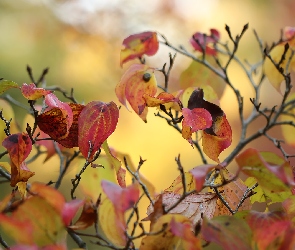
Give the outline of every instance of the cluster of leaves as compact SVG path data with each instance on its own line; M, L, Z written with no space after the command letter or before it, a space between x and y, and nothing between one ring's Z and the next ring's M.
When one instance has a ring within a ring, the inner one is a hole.
M72 90L70 95L58 87L48 87L44 84L45 70L38 81L34 80L31 69L27 69L33 83L19 85L14 82L2 79L0 83L0 93L4 95L0 116L3 127L2 145L6 150L0 154L2 158L7 155L7 161L0 162L0 178L11 183L12 190L0 203L0 228L15 241L11 249L67 249L66 236L70 235L80 248L86 248L86 241L91 238L90 243L113 249L201 249L210 244L216 244L225 249L291 249L295 248L294 199L295 171L288 160L292 155L287 153L282 146L282 141L271 136L268 132L275 127L281 127L286 140L290 145L295 145L295 138L292 134L295 126L294 115L295 98L292 94L290 71L294 69L295 28L286 27L280 40L270 47L264 46L254 30L261 52L261 61L253 65L242 63L236 55L240 41L249 26L245 25L241 33L234 38L228 26L226 28L230 41L222 44L219 31L211 29L209 35L198 32L191 37L190 43L194 51L190 52L182 46L176 48L163 35L148 31L130 36L124 40L121 55L121 66L137 59L137 63L130 64L114 90L121 104L128 108L128 102L132 110L146 123L149 108L157 107L156 116L163 119L197 150L203 164L185 172L178 155L175 160L180 174L169 187L159 194L155 192L155 187L139 172L145 161L141 157L136 168L128 155L108 148L107 139L115 130L119 119L119 109L114 102L93 101L85 105L77 103ZM169 55L169 63L160 68L151 67L146 62L146 56L154 56L161 44L193 60L180 77L180 89L174 93L169 92L169 78L176 56ZM220 161L220 154L232 144L232 130L225 113L219 106L219 101L226 87L230 88L236 96L241 127L240 140L224 160ZM55 154L60 158L60 173L57 180L45 184L29 181L34 174L29 168L29 164L44 153L48 154L45 161ZM228 77L228 69L232 62L237 63L246 74L255 94L250 100L254 109L248 117L244 116L244 100L240 92ZM22 105L5 92L12 88L17 88L28 101L29 107L25 107L33 118L33 123L27 124L24 132L16 128L8 101ZM279 106L261 108L260 90L263 83L268 84L265 78L282 94L282 100ZM71 200L67 202L58 190L69 167L76 161L82 168L73 178L70 193ZM281 156L271 152L260 152L252 148L243 149L252 141L264 135L280 150ZM259 130L251 134L247 129L258 117L263 117L266 122ZM139 207L144 197L150 201L146 218L141 218ZM253 202L267 204L264 213L252 209ZM70 102L61 102L52 91L61 92ZM227 168L234 159L238 170L232 174ZM76 188L85 194L86 199L75 199ZM164 74L164 84L158 84L156 72ZM0 244L8 249L8 243L0 236ZM132 183L127 183L126 174L132 175ZM269 206L274 203L278 205L276 210L270 210ZM244 181L239 177L242 173L249 177ZM85 233L80 231L91 228L93 233ZM285 82L285 88L281 93L281 82ZM216 163L208 165L207 158Z

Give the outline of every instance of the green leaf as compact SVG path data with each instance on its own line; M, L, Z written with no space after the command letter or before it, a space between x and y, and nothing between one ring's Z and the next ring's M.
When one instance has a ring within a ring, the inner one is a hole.
M0 83L0 95L2 94L9 89L14 88L18 88L18 84L16 82L8 80L1 80Z

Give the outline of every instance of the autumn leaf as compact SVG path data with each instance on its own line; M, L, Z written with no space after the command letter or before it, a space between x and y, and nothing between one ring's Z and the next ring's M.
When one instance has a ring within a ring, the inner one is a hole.
M287 198L287 199L282 202L282 204L283 208L290 220L293 220L291 221L295 222L295 197L294 195Z
M290 27L286 27L284 31L284 36L286 37L287 41L287 42L283 42L274 47L269 53L269 55L276 64L281 63L280 66L283 70L283 74L278 71L278 70L273 63L268 57L266 57L263 65L263 69L265 74L272 85L279 93L281 93L280 89L282 81L284 80L284 76L282 75L288 73L286 72L294 71L295 69L295 58L292 54L292 50L294 50L295 48L295 43L294 28ZM289 47L289 49L285 52L286 47L285 47L288 43ZM282 56L285 54L285 59L284 57L282 61Z
M192 144L193 144L191 136L192 136L192 133L196 132L199 130L203 130L212 126L212 119L211 115L206 109L200 108L195 108L191 110L187 108L183 108L182 111L183 116L182 125L182 137L187 140Z
M88 103L81 112L78 119L78 142L79 148L83 156L90 161L92 160L94 155L99 149L103 143L114 131L116 127L118 121L119 115L119 111L115 103L113 102L106 103L98 101L93 101Z
M250 229L246 222L242 219L231 216L227 216L222 216L215 217L210 220L204 217L202 226L201 231L204 239L209 242L213 242L217 244L223 248L221 249L234 250L238 249L241 250L248 250L252 249L251 244L251 238L252 234Z
M203 135L202 142L204 153L210 158L215 161L219 163L219 156L221 152L225 149L230 146L232 139L232 131L224 113L219 106L204 100L204 93L202 89L195 89L192 93L188 101L188 109L192 110L201 108L207 110L210 114L212 118L212 126L208 127L203 130ZM184 132L186 135L186 130Z
M190 40L190 42L194 49L198 51L203 52L204 50L204 53L210 55L214 55L214 57L217 53L216 49L213 48L212 45L216 44L220 38L220 36L219 32L215 29L210 29L210 35L208 35L204 33L196 32L192 37Z
M194 235L192 231L193 231L191 223L187 222L183 222L183 223L175 221L174 217L170 223L170 225L172 234L179 237L182 241L182 248L185 250L195 250L202 249L201 245L201 241Z
M216 185L220 184L221 185L218 189L218 192L222 194L227 203L234 212L239 204L239 209L236 211L250 210L252 206L250 201L246 198L240 205L240 201L244 198L245 193L246 195L247 188L246 184L239 178L235 177L237 176L230 172L225 168L221 168L218 175L215 179L214 184ZM231 215L231 213L227 207L226 207L221 199L217 200L216 208L214 216L225 215ZM216 172L212 172L211 176L216 176Z
M69 105L72 111L73 117L73 121L71 126L69 129L68 135L65 138L61 139L57 139L57 142L63 146L67 148L68 148L78 147L78 121L81 111L84 109L85 105L73 103L69 103Z
M80 230L85 229L91 226L96 222L97 218L97 214L95 206L91 200L92 199L87 199L84 204L82 212L80 216L76 222L72 225L71 225L68 227L74 230Z
M162 195L162 202L164 207L166 211L171 207L177 202L179 203L176 207L169 211L169 213L174 214L180 214L186 217L191 220L192 224L195 225L200 222L203 215L209 218L213 217L216 207L217 196L213 193L194 193L190 195L185 198L180 202L179 201L181 195L176 193L170 192L165 191ZM151 218L148 216L154 212L154 208L152 204L150 204L147 210L148 218ZM157 196L156 200L159 198Z
M144 54L150 56L154 55L158 51L159 45L156 32L144 32L136 34L135 34L128 37L123 40L123 43L124 49L121 50L120 59L120 64L121 66L128 61L133 59L136 58L141 58Z
M35 84L34 83L30 83L29 85L25 83L24 82L21 88L22 95L27 99L30 100L36 100L46 95L51 93L51 91L47 90L46 90L43 88L37 88Z
M186 172L185 171L184 176L180 175L176 178L170 186L170 187L164 190L166 192L172 192L176 194L182 195L183 193L183 183L182 179L183 177L185 178L186 190L188 192L194 191L196 186L194 177L193 176L190 172Z
M151 234L143 238L139 250L147 250L154 249L152 250L171 249L184 249L179 247L182 243L182 238L177 235L179 233L176 231L175 224L178 223L190 223L188 219L184 216L179 214L167 214L160 217L156 222L151 230ZM171 231L171 222L173 228ZM189 235L185 237L192 237ZM189 247L185 249L190 249Z
M221 98L225 89L226 85L225 81L219 76L207 67L196 61L192 61L188 68L181 73L179 81L180 81L180 88L186 91L190 88L199 88L203 89L204 93L205 100L209 101L214 103ZM215 70L221 74L223 74L219 68L216 62L214 57L210 55L206 55L206 59ZM186 108L188 98L182 103ZM190 92L189 96L192 94Z
M134 184L125 188L122 188L116 184L108 181L103 180L101 183L104 192L107 196L107 198L103 200L101 205L99 209L99 221L102 228L106 236L115 244L119 246L124 246L126 243L126 237L125 232L127 228L126 222L124 218L124 214L128 209L132 208L139 198L139 194L140 192L138 184Z
M280 126L284 139L285 142L294 147L295 145L295 138L294 127L292 126L286 125L282 125L284 126ZM295 123L295 119L294 117L295 113L295 109L294 108L290 108L288 111L289 115L287 115L281 114L279 117L280 121L285 122L291 122ZM291 102L295 100L295 93L292 93L287 97L286 102L287 103Z
M12 88L18 88L18 84L13 81L7 80L0 80L0 95L7 91L8 90Z
M161 92L157 97L150 96L146 94L143 95L143 97L145 100L147 106L150 107L157 107L161 105L161 104L174 103L180 107L182 106L182 105L178 97L173 95L173 94L165 92Z
M143 96L147 95L152 97L156 94L157 90L157 82L154 74L154 70L146 65L138 64L132 64L127 70L122 77L120 81L117 85L115 91L118 98L121 103L127 108L126 99L134 111L146 122L146 118L148 109L147 106L146 101Z
M257 248L262 250L269 249L278 249L278 246L281 245L284 238L285 233L289 228L291 224L289 220L288 221L284 213L278 211L276 212L269 212L267 213L255 211L249 211L246 217L246 220L250 227L253 233L253 240Z
M32 143L30 138L27 134L23 133L16 133L18 134L13 134L9 136L3 140L2 144L7 150L9 154L11 161L11 186L15 186L19 181L25 182L31 177L34 175L34 172L31 172L27 167L24 161L28 156L30 153L32 149Z
M69 227L69 224L70 226L72 220L76 214L79 209L84 205L85 205L85 200L80 200L76 199L65 203L62 209L62 213L61 214L64 225Z
M249 148L235 158L239 166L243 172L249 176L255 177L261 187L271 190L274 192L288 191L289 187L294 185L293 175L291 167L284 159L271 152L259 152L255 149Z

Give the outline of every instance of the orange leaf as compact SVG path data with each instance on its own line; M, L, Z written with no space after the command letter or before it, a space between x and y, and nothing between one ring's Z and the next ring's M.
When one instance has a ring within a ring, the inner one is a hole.
M120 60L120 64L121 66L126 62L135 58L140 58L145 54L149 56L155 55L158 50L159 46L159 44L156 32L143 32L141 33L132 35L123 40L123 44L125 48L121 50Z
M4 140L2 144L7 150L9 154L11 160L16 166L20 166L21 163L27 158L30 153L32 149L32 143L30 138L28 134L22 133L16 133L18 134L13 134L4 139Z
M130 66L124 74L116 87L116 94L120 102L127 107L126 104L126 100L129 102L133 110L146 122L146 116L148 111L145 99L142 97L145 95L154 96L157 91L157 82L154 74L153 69L145 65L140 65L136 64Z
M179 195L183 194L183 188L182 177L180 174L173 182L170 186L170 187L164 190L166 192L172 192ZM192 174L188 172L185 172L184 175L186 186L186 191L189 192L195 190L196 184L195 185L195 180Z
M13 188L17 183L22 182L27 182L29 178L30 178L35 175L35 173L30 171L27 167L25 162L24 162L19 166L14 165L13 161L12 163L11 161L11 184L10 184Z
M203 133L202 143L204 152L208 157L215 161L219 163L219 159L218 158L221 152L230 146L232 141L232 131L230 126L227 120L225 115L216 118L214 122L213 129L213 133L215 134L210 134L205 130Z
M24 97L29 100L36 100L46 95L51 93L51 91L47 90L46 90L43 88L37 88L35 84L33 83L28 84L24 83L21 88L21 91Z
M145 100L147 106L150 107L155 107L160 106L160 104L170 103L174 103L179 105L180 107L181 105L180 101L178 97L166 92L161 92L157 97L149 96L151 95L144 94L143 97Z
M119 111L115 103L113 102L106 103L98 101L89 102L81 112L78 121L78 142L79 148L83 156L89 160L92 160L93 156L99 149L103 143L114 131L116 127L118 121L119 115ZM88 156L90 148L89 141L91 143L92 151Z

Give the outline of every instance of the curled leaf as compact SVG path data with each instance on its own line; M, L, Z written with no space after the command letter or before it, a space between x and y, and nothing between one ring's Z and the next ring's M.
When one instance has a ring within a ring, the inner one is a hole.
M93 101L88 103L81 112L78 119L78 142L79 148L83 156L89 160L92 160L93 156L99 149L103 143L114 131L116 127L118 121L119 115L119 111L115 103L113 102L106 103L98 101Z
M0 95L2 94L8 90L12 88L18 88L18 84L13 81L5 80L0 80Z
M162 92L156 97L150 96L146 94L143 95L143 97L145 100L147 106L150 107L156 107L161 105L159 104L173 103L178 104L180 107L181 105L180 101L178 97L166 92Z
M121 50L120 59L120 64L121 66L128 61L131 60L135 58L141 58L144 54L150 56L154 55L158 51L159 45L156 32L143 32L141 33L132 35L124 39L123 43L124 47L125 48Z
M24 97L29 100L36 100L46 95L51 93L51 91L47 90L46 90L43 88L37 88L35 84L33 83L28 84L24 83L21 88L21 91Z
M157 90L157 82L154 74L153 69L145 65L134 64L129 67L122 77L115 90L117 96L120 102L127 107L126 104L126 100L128 101L134 111L146 122L147 110L148 112L146 101L144 98L144 94L152 97L156 94Z
M207 175L212 169L216 167L216 165L207 164L205 165L198 166L189 171L193 176L195 181L196 187L196 191L199 192L203 189L203 185L205 181Z

